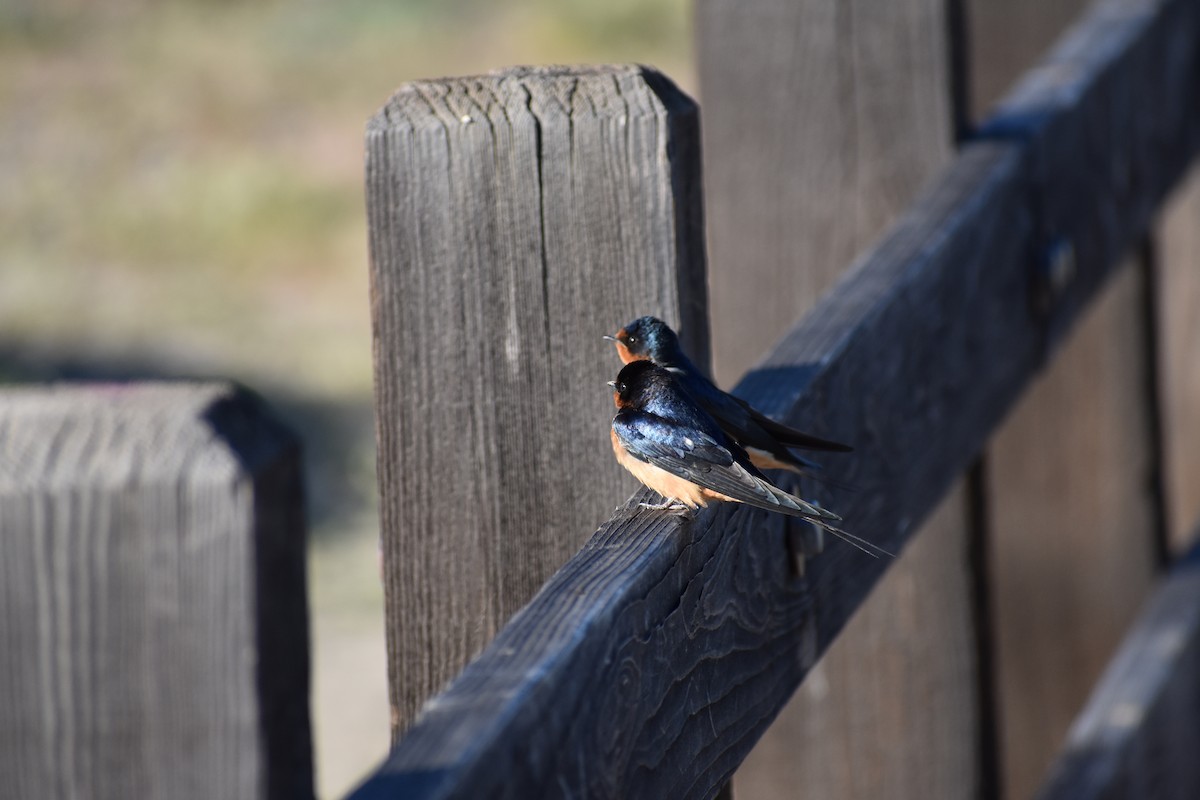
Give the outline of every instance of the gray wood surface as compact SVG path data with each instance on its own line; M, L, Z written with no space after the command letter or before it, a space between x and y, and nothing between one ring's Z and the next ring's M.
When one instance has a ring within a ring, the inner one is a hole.
M1059 37L1087 8L1090 0L956 0L964 4L967 27L968 58L965 65L968 81L966 98L971 108L972 122L977 122L987 117L992 106L1007 94L1018 77L1043 58Z
M706 201L708 205L714 359L722 379L740 375L841 277L855 256L877 238L953 153L948 66L946 3L942 0L704 0L697 5L698 56L705 129ZM977 785L975 679L964 491L957 486L911 549L900 559L746 760L735 779L739 800L793 796L798 785L815 798L962 798Z
M835 467L861 488L853 495L831 489L817 496L846 515L846 526L886 547L899 548L967 465L1126 249L1142 235L1152 212L1195 152L1198 108L1177 99L1198 96L1200 23L1192 3L1175 2L1124 9L1099 6L1080 29L1069 59L1023 83L989 133L1012 141L971 143L900 223L738 386L738 392L771 415L835 434L853 432L859 449ZM354 797L712 797L889 566L837 542L809 563L803 579L793 577L784 544L786 522L744 509L714 508L691 520L636 508L641 493L595 535L445 692L427 704L412 730ZM1075 243L1073 269L1049 284L1038 258L1045 231L1058 229ZM1130 172L1095 171L1093 162L1127 164ZM1145 176L1132 183L1117 174Z
M1155 568L1154 513L1151 494L1148 431L1142 386L1144 363L1138 300L1138 270L1126 267L1087 314L1049 371L1035 383L995 438L990 450L992 605L995 615L999 715L1007 797L1025 798L1034 792L1068 729L1151 587Z
M947 88L944 4L933 0L697 0L696 17L699 84L704 113L705 182L710 254L711 310L715 375L726 385L735 381L837 281L848 263L894 219L952 153L951 118Z
M1128 267L1106 291L996 435L987 453L987 476L990 586L1003 795L1012 798L1028 798L1038 785L1060 742L1150 587L1155 564L1156 508L1150 481L1154 472L1147 342L1144 338L1139 270ZM972 0L968 5L972 105L984 113L1030 66L1039 65L1030 80L1049 90L1058 74L1072 70L1084 45L1070 34L1058 45L1054 41L1088 5L1084 0ZM1066 254L1075 244L1061 228L1070 212L1066 196L1058 218L1045 220L1040 248ZM1095 50L1112 47L1124 29L1118 25L1112 34L1088 37L1086 47ZM1114 163L1098 157L1087 168L1114 173ZM1143 4L1107 4L1117 15ZM1084 138L1076 146L1091 147Z
M241 391L218 385L146 384L4 389L0 403L0 796L11 798L302 798L313 796L308 704L309 686L303 507L298 448L293 437L274 422L259 401Z
M660 74L640 67L615 67L519 69L478 77L414 83L402 88L367 126L368 181L381 504L388 603L389 669L395 731L406 726L422 702L455 675L637 485L612 458L608 429L613 400L606 385L621 365L602 335L645 313L656 314L676 325L700 364L709 363L697 107Z
M796 580L787 557L785 519L728 507L703 512L693 520L636 508L640 493L578 553L443 694L432 700L378 773L354 797L712 797L891 563L834 542ZM816 422L828 432L857 431L859 450L839 465L860 490L819 495L846 516L846 527L897 550L941 498L1038 363L1041 329L1029 316L1023 258L1031 223L1023 204L1021 161L1017 146L981 144L970 148L898 228L739 385L743 395L782 420Z
M1140 615L1071 730L1067 742L1039 796L1043 800L1167 800L1188 800L1200 796L1200 647L1200 546L1194 546L1190 554L1176 564Z
M756 798L959 798L972 796L979 782L975 672L966 548L963 532L962 488L958 485L922 525L900 559L891 567L806 678L737 771L734 781L737 800Z
M803 580L793 577L784 542L786 521L743 509L709 509L692 520L637 508L640 493L578 553L443 694L432 700L378 773L354 797L711 797L746 754L817 657L826 649L890 563L837 543L809 563ZM742 394L781 419L818 421L830 432L859 431L859 449L845 467L861 491L821 495L846 516L846 526L889 548L899 548L968 462L1039 363L1043 330L1028 313L1028 279L1022 268L1032 222L1024 204L1022 162L1016 145L982 144L970 146L908 218L738 386Z
M1167 205L1157 229L1158 280L1159 340L1162 348L1160 361L1165 462L1165 484L1170 536L1174 548L1180 552L1186 545L1191 523L1200 517L1200 397L1200 296L1200 171L1193 169L1188 179Z

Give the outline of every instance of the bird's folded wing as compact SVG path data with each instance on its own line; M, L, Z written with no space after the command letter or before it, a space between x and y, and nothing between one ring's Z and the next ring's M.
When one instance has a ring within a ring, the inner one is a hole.
M832 452L850 452L854 449L848 445L814 436L800 431L778 422L763 414L740 398L734 398L745 410L747 415L753 423L775 439L791 447Z
M786 447L837 452L844 452L853 449L845 445L810 435L776 422L762 414L742 399L724 392L714 386L698 380L688 381L686 388L712 417L718 422L725 433L733 437L744 447L753 448L776 455L779 460L811 469L821 469L819 464L789 453Z
M651 414L627 408L621 410L613 420L613 428L619 440L632 456L717 493L753 506L815 519L836 520L841 518L776 488L761 477L753 474L735 459L731 450L702 430L673 423Z

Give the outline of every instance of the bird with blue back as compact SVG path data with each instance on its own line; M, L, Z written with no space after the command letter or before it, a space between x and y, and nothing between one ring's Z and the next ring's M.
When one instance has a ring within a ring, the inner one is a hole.
M681 385L718 424L724 433L744 448L753 464L760 469L782 469L829 482L820 472L820 464L792 453L789 448L833 452L850 452L853 448L848 445L810 435L775 421L755 409L744 400L721 390L708 379L686 355L674 330L661 320L652 316L643 316L627 324L615 334L603 337L615 344L619 356L625 365L640 360L647 360L671 372Z
M735 502L802 518L872 555L883 550L836 526L842 517L775 486L751 461L746 451L723 431L715 419L684 389L676 374L646 359L635 359L622 368L615 381L610 381L617 410L611 425L611 442L618 462L641 482L664 498L664 503L649 508L686 511L706 506L711 502Z

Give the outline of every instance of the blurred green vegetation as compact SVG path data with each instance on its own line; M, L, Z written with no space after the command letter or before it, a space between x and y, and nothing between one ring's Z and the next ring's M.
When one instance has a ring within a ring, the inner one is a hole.
M261 391L304 437L315 540L310 571L316 674L314 704L320 785L325 796L341 793L383 754L387 744L387 713L383 682L382 614L376 547L371 396L371 349L362 171L364 123L398 85L412 79L477 73L515 64L638 62L655 65L690 89L690 25L686 0L338 0L190 0L0 0L0 381L85 377L102 378L204 376L234 377Z
M70 0L9 3L0 7L0 259L0 337L50 336L118 346L165 338L217 349L232 346L230 373L246 378L265 370L271 380L333 393L368 391L365 228L361 176L363 123L397 85L412 78L477 72L514 63L641 60L678 73L687 56L686 6L681 0L584 2L450 0L257 2L114 2L101 6Z

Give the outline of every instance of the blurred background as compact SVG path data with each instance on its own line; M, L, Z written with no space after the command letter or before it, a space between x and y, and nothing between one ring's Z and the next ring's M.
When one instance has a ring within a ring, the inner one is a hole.
M384 756L388 741L382 602L378 563L368 276L362 176L364 123L400 84L410 79L466 74L518 63L637 61L658 66L688 90L694 89L689 8L686 0L508 0L498 3L479 0L296 0L292 2L0 0L0 383L68 378L217 377L236 379L263 393L305 441L310 511L310 596L313 639L315 744L320 797L338 797Z

